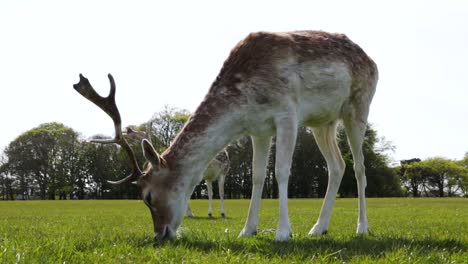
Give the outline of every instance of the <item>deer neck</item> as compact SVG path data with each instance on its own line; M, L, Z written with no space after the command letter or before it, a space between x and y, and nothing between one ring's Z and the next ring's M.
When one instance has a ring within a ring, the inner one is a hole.
M189 120L170 146L161 156L165 161L170 169L178 172L178 177L190 177L196 185L201 179L203 172L208 164L216 155L220 151L231 141L239 137L242 133L242 129L238 122L241 115L239 109L234 109L231 102L220 101L212 98L208 95L191 118Z

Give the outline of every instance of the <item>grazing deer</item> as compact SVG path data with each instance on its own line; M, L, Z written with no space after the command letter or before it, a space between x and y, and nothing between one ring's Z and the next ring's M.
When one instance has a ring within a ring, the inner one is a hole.
M141 188L142 196L152 215L156 240L163 240L175 237L194 187L201 181L203 172L214 156L230 142L246 134L251 135L253 144L253 190L247 220L239 236L250 236L256 234L259 217L259 210L271 138L276 134L276 146L275 173L279 191L279 220L276 236L276 241L288 241L292 233L288 213L288 181L298 127L302 125L312 128L317 143L327 163L329 178L327 190L318 220L308 235L321 235L327 232L332 207L345 169L345 165L336 141L336 129L339 122L343 122L353 156L355 176L357 180L359 207L357 233L366 233L368 229L365 198L366 179L362 147L370 105L377 85L378 73L376 65L359 46L343 35L316 31L299 31L282 33L270 33L264 32L252 33L234 47L203 101L167 150L159 155L148 140L142 140L142 148L149 165L141 171L131 150L121 132L121 122L115 101L115 82L110 74L111 93L106 99L97 95L87 79L80 75L80 83L73 85L77 91L104 110L113 119L116 135L114 140L99 141L103 143L118 143L126 150L133 165L133 173L115 184L136 180Z
M228 152L225 150L218 153L214 159L208 164L206 169L203 175L203 179L205 180L207 187L209 201L208 214L209 217L212 217L212 201L213 195L212 184L214 181L218 181L218 187L220 199L221 211L221 216L224 217L226 216L224 205L224 186L225 178L228 172L230 164ZM137 131L130 128L127 128L126 136L132 139L142 141L143 139L147 139L151 142L150 132L151 124L148 124L146 132L141 131ZM186 215L190 217L194 217L189 204L187 207Z
M207 187L209 201L208 214L209 217L212 217L212 199L213 195L212 184L214 181L218 181L218 188L220 200L221 212L221 216L224 217L226 216L224 205L224 188L225 178L229 170L230 162L228 153L225 149L224 151L219 152L213 160L211 160L203 174L203 179L205 180ZM186 215L190 217L194 217L194 216L189 205L187 205Z

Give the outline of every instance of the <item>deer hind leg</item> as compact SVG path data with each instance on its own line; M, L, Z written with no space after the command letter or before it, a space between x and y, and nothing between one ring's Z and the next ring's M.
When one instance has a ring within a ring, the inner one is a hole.
M367 182L366 181L365 169L364 160L363 149L362 149L365 133L367 127L365 122L354 120L346 120L344 122L350 148L353 156L355 176L357 181L359 203L358 204L359 213L358 217L357 232L359 234L368 232L368 222L366 212L365 190Z
M251 236L257 234L257 228L259 220L259 216L260 202L262 195L265 177L266 177L266 169L268 160L269 148L270 150L271 137L252 137L253 155L253 164L252 187L252 192L248 215L246 221L245 225L241 232L240 231L239 237L246 236Z
M336 131L337 123L335 122L327 126L313 129L315 139L318 146L327 163L328 171L328 184L326 194L322 206L319 218L318 218L317 222L310 231L308 235L322 235L327 233L331 212L345 169L345 164L341 155L336 139Z
M221 212L221 216L224 217L226 216L224 204L224 188L225 176L227 176L223 173L221 173L218 179L218 187L220 199Z
M275 120L277 133L276 142L276 151L275 174L278 185L279 193L279 202L280 216L278 226L276 233L276 241L288 241L292 235L288 212L288 184L294 149L296 141L298 124L297 119L294 115L292 116L285 117Z
M208 211L208 216L211 217L212 217L212 202L213 194L212 185L212 181L208 180L206 180L207 189L208 193L209 202Z

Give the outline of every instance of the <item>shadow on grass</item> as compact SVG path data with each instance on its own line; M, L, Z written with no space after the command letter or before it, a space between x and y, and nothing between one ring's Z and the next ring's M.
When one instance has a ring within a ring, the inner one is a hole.
M200 220L225 220L232 219L232 218L227 216L223 217L219 216L194 216L190 217L185 217L185 219Z
M268 237L263 237L259 236L251 238L227 239L224 237L219 240L200 239L200 236L190 237L192 236L181 237L174 241L166 242L162 244L155 244L151 241L146 240L144 243L139 243L139 246L153 246L158 247L168 245L176 247L182 247L192 250L203 251L207 253L220 251L229 249L231 253L240 254L248 254L261 255L265 257L286 257L292 255L304 260L309 259L314 256L322 258L334 257L338 256L343 259L347 259L357 256L367 256L373 258L386 255L386 253L401 250L410 253L416 253L424 255L436 251L436 252L443 251L450 253L466 252L468 248L466 244L460 242L452 239L414 239L399 237L379 237L372 235L367 235L363 236L353 236L348 239L340 240L325 236L320 238L298 237L294 238L288 242L277 242Z

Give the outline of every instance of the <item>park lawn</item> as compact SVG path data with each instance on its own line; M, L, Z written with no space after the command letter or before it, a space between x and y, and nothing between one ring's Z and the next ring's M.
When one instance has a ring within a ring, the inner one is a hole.
M291 222L294 234L289 243L278 243L273 240L278 217L278 200L263 200L258 236L248 238L236 238L244 223L248 208L249 200L226 200L227 219L219 217L218 201L214 201L214 218L207 218L207 200L191 201L192 209L197 217L184 219L178 240L154 246L151 217L143 202L134 200L96 201L0 201L0 263L218 263L375 263L468 263L468 199L458 198L423 198L419 199L401 198L368 198L368 215L371 233L360 237L354 234L357 218L357 199L337 199L333 212L328 234L321 237L308 237L307 234L317 219L322 199L289 199Z

